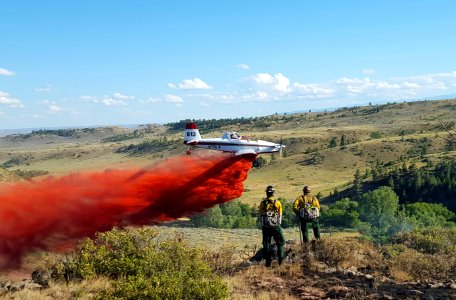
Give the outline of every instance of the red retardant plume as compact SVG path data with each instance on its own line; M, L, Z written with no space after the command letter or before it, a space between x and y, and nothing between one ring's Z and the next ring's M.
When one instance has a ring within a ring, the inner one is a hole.
M24 254L37 249L54 250L85 237L93 237L96 232L109 230L115 226L152 224L170 220L200 212L217 204L226 202L240 197L244 190L243 183L252 164L253 157L239 157L218 154L207 156L180 156L166 160L150 168L139 170L107 170L103 172L76 173L61 177L48 177L42 180L0 185L0 269L19 267Z

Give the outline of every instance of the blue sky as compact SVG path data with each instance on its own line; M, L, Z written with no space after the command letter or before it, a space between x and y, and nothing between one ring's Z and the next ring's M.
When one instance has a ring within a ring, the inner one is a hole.
M16 1L2 0L0 4L0 128L58 127L127 124L162 123L191 118L226 118L258 116L269 114L367 104L371 102L418 99L456 94L456 1L245 1L136 1L105 0L89 1Z

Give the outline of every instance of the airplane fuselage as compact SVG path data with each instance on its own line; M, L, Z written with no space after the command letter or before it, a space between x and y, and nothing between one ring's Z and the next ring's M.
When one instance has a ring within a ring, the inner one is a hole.
M195 147L206 149L233 153L235 156L250 155L254 155L255 157L260 154L279 152L281 154L282 150L285 146L283 145L261 140L253 141L233 131L228 131L220 138L202 138L195 123L187 123L184 132L184 143L191 147L187 152L187 154L191 154L191 148ZM261 164L256 158L253 162L253 166L257 167Z
M281 145L274 143L260 140L256 141L242 140L243 139L235 140L231 139L215 138L210 138L208 139L203 139L187 143L189 145L201 148L221 151L235 153L247 151L258 154L265 153L270 153L279 152Z

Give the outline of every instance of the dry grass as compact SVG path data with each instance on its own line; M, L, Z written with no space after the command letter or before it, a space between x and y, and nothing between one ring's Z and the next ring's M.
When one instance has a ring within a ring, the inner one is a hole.
M73 282L67 283L69 284L51 282L49 288L41 290L24 290L2 296L0 299L22 299L27 300L34 299L38 300L61 299L79 299L83 300L88 299L93 299L98 292L105 290L110 286L109 280L105 278L99 278L89 281Z
M292 277L301 275L302 273L299 262L298 264L284 264L281 266L273 265L273 268L266 268L262 265L256 265L243 270L236 274L236 276L224 277L225 281L228 283L230 291L230 299L299 299L290 294L287 279Z
M400 281L418 280L424 282L434 282L440 280L447 280L455 275L456 263L456 258L452 255L448 255L436 254L432 255L428 254L424 254L412 249L406 249L405 251L392 258L391 263L391 275L395 280Z

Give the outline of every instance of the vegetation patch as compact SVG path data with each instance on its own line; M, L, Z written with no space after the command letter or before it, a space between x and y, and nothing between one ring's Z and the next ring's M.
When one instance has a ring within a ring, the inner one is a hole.
M168 140L166 138L162 138L164 139L156 140L145 141L138 144L131 144L127 146L121 147L114 151L117 153L127 154L132 156L158 152L164 151L169 149L169 147L176 145L176 141Z
M143 229L131 231L114 230L97 234L95 239L87 239L82 242L71 255L52 263L48 267L54 279L70 281L103 277L112 279L110 288L97 294L99 299L221 299L227 297L227 287L220 277L212 272L210 268L202 259L201 251L192 248L179 238L163 240L156 239L157 233L150 229Z
M44 170L21 170L17 169L12 171L14 174L22 178L26 179L30 179L34 177L41 176L49 174L49 172Z

